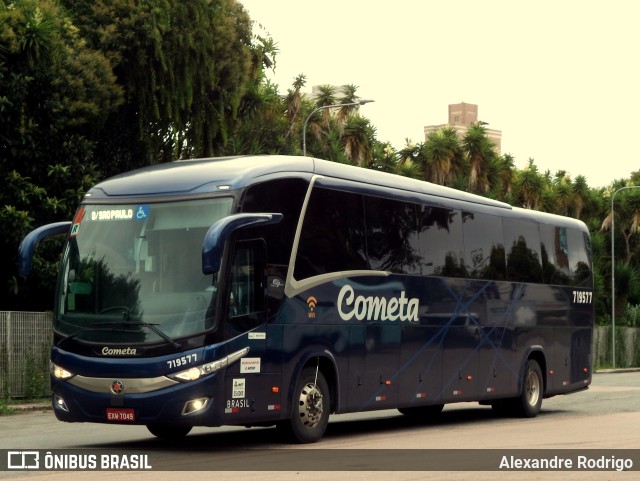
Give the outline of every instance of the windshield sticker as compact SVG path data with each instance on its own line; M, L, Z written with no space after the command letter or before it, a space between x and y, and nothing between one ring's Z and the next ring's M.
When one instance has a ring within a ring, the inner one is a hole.
M134 208L108 209L91 211L91 221L106 221L129 220L134 219L144 221L148 220L150 208L149 205L139 205Z
M147 205L141 205L136 207L136 213L135 218L138 220L147 220L147 219L149 215L149 206Z
M96 210L91 213L91 221L100 221L123 220L129 220L133 218L133 209L107 209L103 210Z
M86 208L82 207L76 212L73 222L70 234L70 236L76 236L78 233L80 226L81 223L85 213L85 209Z

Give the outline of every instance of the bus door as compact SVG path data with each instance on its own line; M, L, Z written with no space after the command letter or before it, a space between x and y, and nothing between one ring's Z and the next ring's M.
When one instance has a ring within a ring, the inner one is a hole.
M349 410L366 411L387 408L393 408L397 407L399 380L397 376L400 357L401 325L380 324L355 325L350 327L349 382L347 401Z
M247 347L250 351L238 361L230 365L226 370L224 408L225 422L229 424L235 424L247 422L252 419L261 418L276 410L280 404L280 393L272 387L279 386L281 381L280 366L277 357L270 353L279 352L283 338L277 327L270 330L266 322L267 291L266 286L266 249L265 242L261 240L240 241L236 244L232 262L228 274L228 292L226 302L225 338L228 339L227 348L228 356Z

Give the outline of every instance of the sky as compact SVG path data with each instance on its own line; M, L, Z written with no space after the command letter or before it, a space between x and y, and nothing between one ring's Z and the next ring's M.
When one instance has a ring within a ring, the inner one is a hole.
M424 141L423 126L447 123L449 104L464 102L478 105L478 119L488 123L488 128L502 131L502 153L511 153L519 170L525 167L531 157L540 172L566 170L572 178L583 174L591 187L603 187L640 169L640 151L637 147L640 112L640 28L636 25L640 14L640 2L633 0L539 0L527 2L508 0L384 0L240 0L254 22L254 33L269 33L279 47L275 70L269 77L284 95L300 73L307 77L305 91L322 84L358 86L357 96L375 101L360 108L376 129L378 141L389 141L397 150L403 147L407 138L417 143Z

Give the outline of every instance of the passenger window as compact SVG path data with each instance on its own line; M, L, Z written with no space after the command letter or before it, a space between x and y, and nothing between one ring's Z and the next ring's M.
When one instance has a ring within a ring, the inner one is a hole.
M591 276L590 253L591 247L590 240L587 234L575 229L567 229L567 235L569 256L569 267L572 278L572 285L578 286L589 285L591 281Z
M416 209L415 204L376 197L365 197L366 226L367 230L367 251L370 268L374 270L390 271L394 273L415 274L420 274L420 257L418 241Z
M419 238L421 261L421 274L454 277L466 277L466 272L464 265L461 214L459 210L430 206L420 206L418 220Z
M570 281L568 247L567 241L566 228L547 225L540 225L539 227L541 246L541 254L543 273L543 282L551 284L562 285L568 285Z
M543 280L542 275L541 250L540 236L538 230L538 224L534 222L516 219L505 219L503 224L505 244L507 251L507 280L514 282L528 282L539 283Z
M358 194L322 188L315 188L312 193L306 213L300 238L294 273L296 279L303 279L322 274L333 272L368 269L366 254L363 201L362 196Z
M464 253L464 259L468 274L470 278L497 280L505 280L505 247L503 243L503 229L502 218L486 214L463 211Z

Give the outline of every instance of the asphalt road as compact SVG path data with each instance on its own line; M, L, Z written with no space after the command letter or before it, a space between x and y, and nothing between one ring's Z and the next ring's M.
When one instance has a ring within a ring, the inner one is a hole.
M144 427L59 423L50 412L34 412L0 417L0 449L22 450L45 449L96 450L87 452L148 454L154 470L150 472L92 472L91 477L115 478L126 475L128 481L135 479L175 479L179 471L203 471L215 479L297 480L303 477L313 479L389 479L393 480L434 479L639 479L640 472L590 471L496 471L496 459L512 455L569 456L632 457L636 469L640 469L640 372L595 374L589 391L544 400L541 414L535 419L495 418L490 408L471 403L448 405L438 418L428 421L420 421L389 411L333 416L324 439L318 444L301 446L282 444L272 428L196 428L183 440L169 443L153 438ZM24 476L40 479L86 479L87 472L13 472L0 472L0 476ZM474 465L477 472L464 471Z

